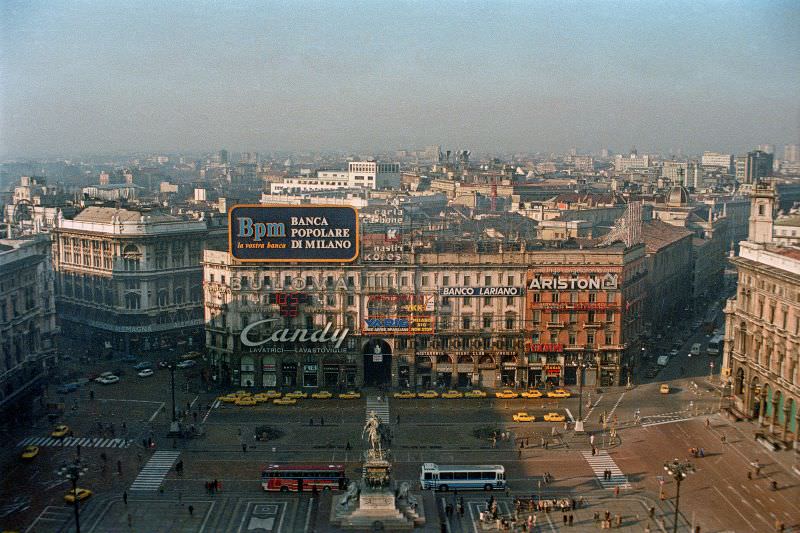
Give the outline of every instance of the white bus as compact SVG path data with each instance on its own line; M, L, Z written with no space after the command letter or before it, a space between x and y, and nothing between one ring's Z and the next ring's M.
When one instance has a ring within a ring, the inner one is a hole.
M719 354L722 349L723 344L724 340L724 336L718 335L713 337L709 342L707 347L707 351L708 355L715 355Z
M494 489L503 490L506 486L505 471L503 465L439 465L432 463L424 463L421 468L420 485L422 489L428 489L446 491L451 489L464 490L483 490L490 491Z

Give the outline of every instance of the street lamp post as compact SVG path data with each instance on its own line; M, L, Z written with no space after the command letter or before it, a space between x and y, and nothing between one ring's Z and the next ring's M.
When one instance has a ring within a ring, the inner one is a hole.
M575 427L574 429L577 434L584 431L582 412L582 401L583 377L583 373L587 365L586 361L581 361L578 366L579 395L579 407L578 418L575 423Z
M176 414L175 387L175 372L176 366L173 360L167 364L167 368L170 372L171 393L172 405L172 417L170 426L169 435L175 435L180 433L180 429Z
M680 484L689 474L694 472L694 467L689 461L680 462L676 457L673 461L664 463L664 469L676 482L676 492L675 511L673 529L673 533L677 533L678 526L679 508Z
M76 458L73 463L64 466L58 470L59 475L64 477L72 483L72 492L74 499L74 503L73 501L76 529L75 528L76 533L80 533L80 516L79 511L80 503L77 492L77 483L80 477L84 475L89 468L78 458Z

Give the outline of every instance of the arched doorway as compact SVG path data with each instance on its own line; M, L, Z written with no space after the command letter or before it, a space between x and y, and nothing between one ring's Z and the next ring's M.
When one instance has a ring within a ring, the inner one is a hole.
M427 388L431 386L432 380L431 374L432 368L432 362L430 356L423 355L417 357L415 364L415 371L417 383L417 386L423 388Z
M754 419L758 419L760 415L761 411L761 397L760 399L761 392L761 388L758 383L758 379L755 375L751 381L750 390L750 401L751 417Z
M458 372L457 383L457 387L471 387L473 383L474 361L472 356L464 355L459 355L457 363L457 374Z
M365 386L391 385L391 347L384 339L372 339L363 346L364 368L364 382Z
M453 370L452 360L450 356L445 354L441 354L436 357L436 369L437 373L436 378L436 386L441 387L449 387L451 383L452 370Z
M735 386L734 390L734 394L738 396L742 396L744 392L744 372L742 368L739 368L736 373Z

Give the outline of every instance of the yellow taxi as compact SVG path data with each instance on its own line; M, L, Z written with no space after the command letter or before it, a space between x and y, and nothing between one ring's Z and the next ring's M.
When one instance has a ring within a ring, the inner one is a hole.
M543 420L549 422L564 422L566 417L562 414L557 413L553 412L551 412L544 415Z
M39 452L39 447L31 445L27 445L23 449L20 457L24 460L31 460L37 456Z
M278 391L272 390L268 390L262 393L263 394L268 398L271 399L280 398L282 395L282 393Z
M257 393L252 396L252 399L256 401L258 403L262 403L267 402L271 399L264 393Z
M445 399L452 399L463 398L464 394L459 391L455 390L449 390L443 393L442 393L441 397Z
M487 393L481 390L471 390L464 393L464 397L467 398L485 398L487 397Z
M547 393L547 397L552 398L569 398L571 395L571 393L564 389L560 388L554 390Z
M521 395L522 398L533 399L540 398L544 395L541 391L534 389L530 389L530 390L522 392Z
M661 384L659 390L661 394L669 394L670 392L670 388L669 384L665 383L663 384Z
M273 399L273 404L278 405L293 405L297 403L297 399L292 397L286 397Z
M398 391L400 392L394 392L393 397L397 399L412 399L417 397L416 393L415 393L411 391Z
M64 499L66 503L73 504L77 501L82 501L90 497L93 494L90 490L78 487L76 489L71 489L65 494Z
M51 433L51 437L58 438L62 438L66 436L69 432L69 426L61 424L56 426Z
M504 390L496 392L495 395L497 398L504 399L513 399L518 397L518 393L510 389L504 389Z
M225 403L234 403L240 397L232 393L227 395L218 397L218 401Z
M311 397L317 399L329 399L333 397L333 396L330 392L326 391L318 391L313 393L312 393Z
M513 421L518 422L533 422L535 419L535 417L526 412L517 412L512 417Z
M287 393L283 396L286 398L291 398L296 399L307 398L309 394L299 390L298 390Z
M257 405L257 401L254 397L248 396L244 396L239 398L235 401L235 405L240 406L253 406Z
M416 394L418 398L429 399L438 398L439 394L435 391L429 390L428 391L424 391Z
M338 396L339 399L357 399L361 397L361 393L353 391L349 391L344 393L340 393Z

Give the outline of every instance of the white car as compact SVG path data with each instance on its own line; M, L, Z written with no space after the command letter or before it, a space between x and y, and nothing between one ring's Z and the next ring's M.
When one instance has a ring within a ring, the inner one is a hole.
M669 355L673 357L678 355L679 352L678 349L672 349L669 353Z
M149 368L141 370L137 375L143 378L152 376L154 373L152 369Z
M186 360L180 362L176 364L176 368L188 368L193 367L197 365L197 362L194 360Z
M110 384L114 384L120 381L119 377L115 375L108 375L106 376L101 376L95 379L96 382L102 384L106 385Z

